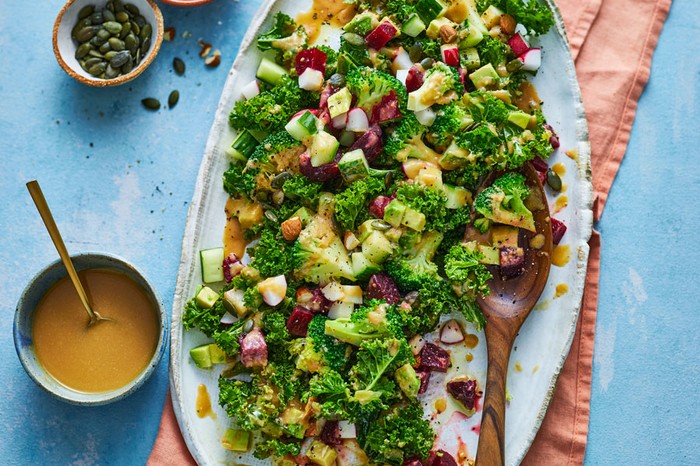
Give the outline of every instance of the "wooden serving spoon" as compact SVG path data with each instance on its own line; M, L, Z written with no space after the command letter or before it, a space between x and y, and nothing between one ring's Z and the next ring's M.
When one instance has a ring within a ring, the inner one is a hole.
M547 281L551 264L552 242L552 229L546 197L536 170L528 163L521 170L531 191L530 197L526 203L533 213L538 237L534 242L544 240L540 249L525 245L525 271L514 278L503 278L497 268L492 272L494 277L490 282L491 293L485 297L479 297L479 303L486 318L485 333L487 342L488 360L487 378L476 461L476 466L501 466L505 464L505 391L509 359L514 340L525 320L541 296ZM485 188L503 173L493 173L480 185ZM525 241L530 241L536 235L528 232L525 236Z
M26 185L52 240L83 305L89 317L88 328L102 321L113 321L110 318L101 316L98 312L93 309L89 301L88 296L75 269L70 256L60 234L39 184L36 180L31 180Z

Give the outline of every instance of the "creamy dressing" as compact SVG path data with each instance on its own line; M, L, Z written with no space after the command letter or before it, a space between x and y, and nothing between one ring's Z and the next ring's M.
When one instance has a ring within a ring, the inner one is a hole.
M556 284L554 299L558 298L562 296L568 292L568 285L565 283L561 283L557 285Z
M567 245L558 245L554 248L551 259L552 265L559 267L563 267L569 262L570 258L570 245L566 244Z
M205 384L199 384L198 386L196 399L195 404L196 413L199 418L210 417L213 419L216 419L216 415L212 409L211 400L207 388Z
M304 26L309 40L309 44L313 44L318 37L322 24L328 24L335 27L341 27L348 23L355 15L357 8L356 4L350 5L338 0L314 0L310 10L297 15L296 22Z

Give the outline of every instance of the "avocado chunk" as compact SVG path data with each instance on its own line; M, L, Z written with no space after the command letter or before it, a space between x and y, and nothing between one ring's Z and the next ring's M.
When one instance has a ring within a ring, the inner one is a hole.
M413 367L407 363L396 370L394 376L401 390L410 398L415 398L418 394L421 385L421 381Z
M219 296L217 292L207 286L203 286L197 294L195 299L196 305L202 309L209 309L213 307L218 299Z
M223 349L221 349L217 344L213 343L209 345L210 360L212 364L218 364L225 363L227 359L227 356Z
M386 260L393 252L393 245L380 231L373 231L365 240L362 244L362 252L368 260L376 264L380 264Z
M228 428L225 432L221 442L224 448L231 451L241 452L245 452L249 450L249 448L251 437L251 432L235 429Z
M212 368L212 363L211 356L209 348L209 344L204 344L191 349L190 351L190 355L193 361L197 367L202 368Z
M507 117L508 121L523 129L527 128L531 120L531 115L519 110L517 111L510 111Z
M488 87L496 83L500 78L496 71L491 63L488 63L470 74L469 77L477 89L484 88Z
M337 457L337 452L331 447L320 441L315 440L311 445L306 455L311 463L321 466L331 466L334 464Z
M401 224L416 231L422 231L425 227L426 222L426 218L424 214L410 207L406 207L406 208Z
M406 205L399 201L394 199L385 207L384 214L384 220L388 223L394 227L399 227L403 218L404 214L406 210Z

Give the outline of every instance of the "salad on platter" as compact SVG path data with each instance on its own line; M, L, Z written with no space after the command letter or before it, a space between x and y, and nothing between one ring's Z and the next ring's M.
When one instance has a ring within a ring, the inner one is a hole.
M293 17L278 11L270 29L259 35L255 44L263 53L256 74L230 112L229 124L238 134L227 152L231 166L222 174L222 188L228 196L223 246L200 250L202 282L181 313L184 329L200 331L210 340L188 350L193 364L205 371L219 365L218 401L231 420L221 442L222 448L287 465L434 465L470 464L475 454L462 444L442 449L441 435L449 435L450 421L472 417L480 408L481 382L468 372L474 333L486 325L476 297L490 293L489 282L496 276L508 279L527 272L526 250L542 248L531 213L547 201L527 184L521 168L530 163L552 191L563 190L561 178L545 161L559 146L558 136L546 120L536 90L529 80L540 68L542 52L534 43L555 23L550 8L533 0L386 0L338 2L315 0L312 14ZM341 28L335 47L319 40L320 21ZM551 216L553 242L557 244L567 230L565 224ZM498 173L490 187L480 183L493 172Z

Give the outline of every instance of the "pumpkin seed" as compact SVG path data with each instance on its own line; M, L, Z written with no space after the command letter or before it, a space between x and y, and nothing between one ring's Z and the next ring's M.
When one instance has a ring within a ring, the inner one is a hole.
M126 23L128 22L130 18L128 14L126 12L122 11L120 12L116 12L115 15L116 20L121 23Z
M98 37L105 40L105 41L109 39L111 36L112 35L108 31L104 29L100 29L97 33L97 37Z
M131 24L130 22L126 22L122 24L121 34L120 32L119 37L119 38L123 40L128 36L131 31Z
M78 18L82 20L90 16L94 11L94 6L92 5L88 5L86 6L85 6L79 11Z
M133 55L136 51L136 50L139 46L139 42L135 35L131 33L130 33L125 37L124 41L126 49L128 49Z
M179 99L179 92L178 90L174 90L169 94L168 101L168 105L171 109L178 103Z
M113 51L114 50L119 51L124 50L125 46L125 43L119 39L114 37L109 39L109 44Z
M111 47L109 43L107 42L106 42L99 47L99 51L104 54L111 51Z
M175 72L179 75L183 75L185 72L185 62L181 59L177 57L176 56L173 60L173 68Z
M114 21L108 21L103 24L102 27L108 31L109 33L113 35L121 33L122 29L122 24L118 22Z
M124 12L124 7L123 3L119 0L112 0L113 9L115 13L122 12Z
M87 18L80 21L76 24L72 30L71 35L72 38L76 40L77 34L82 28L92 25L89 19L90 18Z
M106 8L102 10L102 15L105 21L108 22L112 22L116 20L116 18L113 12Z
M264 214L267 219L273 222L278 222L278 217L270 210L266 210Z
M115 55L110 59L110 65L115 68L119 68L126 64L129 59L131 55L129 51L120 51L115 53ZM105 58L109 58L106 55Z
M97 77L98 76L105 72L106 66L106 65L102 60L101 62L96 64L92 66L88 69L88 73L92 75Z
M141 101L143 106L147 109L152 110L159 110L161 105L158 99L152 98L148 97L150 98L145 98Z
M286 180L291 178L292 174L288 172L283 172L275 176L271 181L271 187L275 189L280 189L283 187L284 183Z
M134 21L130 21L131 29L132 32L137 35L139 34L141 29L139 25L135 22Z
M95 12L90 15L91 24L95 25L99 25L101 24L105 21L101 12Z
M91 49L88 54L92 57L100 58L100 59L104 58L103 53L102 55L99 51L92 49Z
M139 15L134 18L134 21L138 24L141 29L143 29L147 23L144 17Z
M98 32L99 28L92 26L87 26L80 29L77 33L75 38L79 42L85 42L90 40Z
M389 230L392 226L387 222L383 220L375 220L371 222L371 226L377 230L383 231L385 230Z
M152 33L152 29L150 25L151 24L147 24L142 27L140 32L139 34L139 38L144 42L147 38L150 39Z
M109 62L120 52L110 50L106 53L104 55L105 60Z
M76 59L80 59L84 57L88 54L92 47L88 42L82 44L77 48L76 53L75 55Z
M103 58L99 57L92 57L86 60L85 59L85 64L84 69L85 67L86 71L93 66L103 61Z
M117 68L117 69L113 68L111 65L107 65L107 67L105 71L105 76L107 79L111 79L115 78L120 75L121 71Z
M139 15L140 13L139 8L134 5L129 3L124 5L124 9L130 13L135 16Z
M134 63L132 57L130 56L126 64L121 67L121 71L123 74L127 74L131 72L132 71L134 67Z
M146 38L142 43L140 47L141 54L144 56L146 55L150 47L150 38Z
M559 175L551 168L547 170L546 177L546 182L553 190L558 192L562 190L562 181Z

